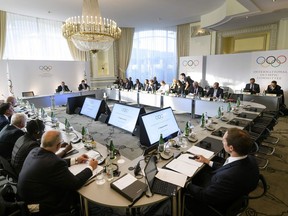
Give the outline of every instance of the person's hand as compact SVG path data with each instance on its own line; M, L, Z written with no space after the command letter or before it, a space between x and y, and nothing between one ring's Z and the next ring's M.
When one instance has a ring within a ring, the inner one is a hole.
M93 169L94 171L96 169L98 165L98 161L94 159L91 159L89 162L89 167L90 165Z
M78 163L86 163L84 162L88 161L89 157L85 154L82 155L77 158Z
M68 152L72 149L72 145L70 144L65 143L67 144L64 150L66 154Z
M63 142L62 144L61 142L61 148L65 147L69 144L67 142Z
M197 162L201 162L207 164L209 164L210 160L201 155L197 155L197 158L195 159Z

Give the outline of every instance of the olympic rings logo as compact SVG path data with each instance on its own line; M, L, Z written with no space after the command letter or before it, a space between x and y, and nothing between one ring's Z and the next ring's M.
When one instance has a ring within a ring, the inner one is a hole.
M199 60L193 60L195 61L191 60L186 61L188 60L184 60L182 63L183 66L186 67L195 67L199 65Z
M39 69L43 71L44 69L44 71L48 71L52 70L52 66L39 66Z
M156 115L155 118L157 120L163 119L164 115L163 117L163 114L158 114L160 115Z
M269 67L271 64L271 66L277 68L275 67L279 67L282 63L283 64L287 61L287 57L284 55L280 55L276 58L275 56L269 56L266 58L262 56L260 56L256 59L256 63L262 66L263 67Z

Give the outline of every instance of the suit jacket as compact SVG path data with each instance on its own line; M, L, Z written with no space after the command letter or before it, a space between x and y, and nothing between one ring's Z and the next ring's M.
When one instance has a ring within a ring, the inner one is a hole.
M83 87L82 82L80 85L79 83L78 89L79 91L84 90L82 89L87 90L85 89L89 88L89 85L85 83L84 86L84 88Z
M11 158L13 148L17 140L20 136L24 135L24 133L22 130L18 128L13 125L7 125L1 130L0 135L0 155L8 160L12 159Z
M53 215L57 213L68 212L71 204L73 196L72 195L92 176L92 172L88 167L75 176L69 171L67 162L53 153L39 147L33 149L28 155L24 163L21 171L19 175L17 191L21 199L22 199L29 204L40 204L40 211L41 215Z
M204 91L202 87L200 86L198 86L198 89L195 89L192 85L191 92L189 92L193 94L200 95L202 98L204 95Z
M224 93L223 89L219 87L217 90L216 97L219 97L221 94L222 99L224 95ZM208 97L213 97L214 92L214 88L210 88L206 95Z
M259 171L257 163L254 157L249 155L244 159L232 162L228 164L217 169L220 165L214 161L213 166L216 170L214 172L209 185L205 188L192 184L192 183L187 186L188 190L195 199L207 205L213 206L221 211L222 211L229 207L230 204L238 198L244 195L247 195L256 188L259 180Z
M14 146L12 153L11 164L18 176L22 168L24 162L26 158L31 150L37 147L40 147L40 143L29 134L27 133L26 132L23 136L19 137Z
M244 89L244 91L249 92L251 92L253 94L259 93L260 92L260 88L259 84L254 83L253 85L253 89L250 89L250 85L252 84L249 83L247 84L246 85Z
M278 97L281 93L282 95L281 87L279 85L275 85L277 86L273 89L269 87L271 86L269 84L267 87L266 93L273 94L277 94Z
M66 91L70 91L67 85L64 85L64 90L61 85L59 85L56 91L59 92Z
M4 115L0 115L0 131L7 125L11 122L8 120L7 119Z

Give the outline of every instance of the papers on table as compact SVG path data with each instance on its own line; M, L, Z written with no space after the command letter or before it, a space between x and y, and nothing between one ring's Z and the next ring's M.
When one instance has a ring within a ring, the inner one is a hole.
M74 174L75 175L76 175L86 168L88 165L88 163L82 163L74 165L73 165L69 167L70 172ZM93 171L93 175L90 177L92 177L97 174L103 170L103 167L102 167L98 165L96 169Z
M129 173L127 174L113 183L118 189L122 190L130 185L134 182L138 180L137 179Z
M158 173L156 175L157 178L163 181L164 181L177 185L181 187L184 187L185 184L187 179L187 176L180 173L175 172L167 169L164 169L158 168Z
M201 155L207 158L211 158L214 154L214 152L210 151L200 147L196 146L192 146L191 148L186 151L189 152L192 154L197 155Z
M197 171L198 167L190 164L177 158L177 159L172 160L169 164L166 165L166 167L173 170L183 174L189 177L193 176L196 171Z

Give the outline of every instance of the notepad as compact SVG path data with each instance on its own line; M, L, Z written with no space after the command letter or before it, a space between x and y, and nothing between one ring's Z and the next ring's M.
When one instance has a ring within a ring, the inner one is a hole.
M203 148L196 146L192 146L191 148L186 151L188 152L195 155L201 155L207 158L211 158L214 154L214 152L212 151L207 150Z

